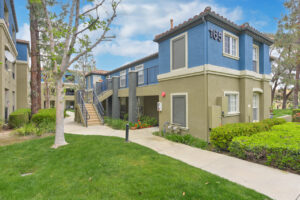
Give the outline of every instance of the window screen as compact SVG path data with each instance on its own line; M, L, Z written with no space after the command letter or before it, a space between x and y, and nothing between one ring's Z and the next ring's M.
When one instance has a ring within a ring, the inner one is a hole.
M177 95L172 97L172 107L173 123L178 124L184 127L186 126L186 96L184 95Z
M186 59L185 55L186 57L185 50L186 52L185 36L183 36L179 38L172 41L172 68L173 70L185 67Z

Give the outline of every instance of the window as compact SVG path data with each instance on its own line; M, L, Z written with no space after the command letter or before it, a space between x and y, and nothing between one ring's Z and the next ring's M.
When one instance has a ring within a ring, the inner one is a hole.
M6 57L5 59L5 68L8 72L9 66L8 59Z
M13 100L12 107L12 112L16 111L15 110L15 93L13 90L12 95L12 102Z
M258 73L259 73L259 47L257 45L253 45L253 71L254 71Z
M187 66L187 32L186 32L170 40L171 48L171 52L170 56L171 60L170 59L171 66L171 70L175 70L188 67Z
M15 63L13 63L12 66L12 78L15 79Z
M138 65L140 66L136 66L135 69L137 72L138 70L138 85L140 85L144 84L144 66L142 65Z
M237 92L225 92L225 95L228 99L228 112L229 116L231 114L238 114L239 112L239 93Z
M253 122L258 122L259 120L259 95L258 93L254 93L253 96L253 106L252 104L253 112Z
M235 59L239 59L239 50L238 45L239 47L239 41L238 37L232 34L225 31L223 31L223 55L227 57L229 57Z
M171 115L171 120L173 124L177 124L183 127L187 127L187 95L186 93L184 94L171 94Z
M126 70L124 70L120 72L120 88L122 88L126 87Z
M74 96L74 89L70 88L67 88L66 91L66 95L69 96Z
M9 12L6 4L4 4L4 19L6 23L7 27L9 27Z

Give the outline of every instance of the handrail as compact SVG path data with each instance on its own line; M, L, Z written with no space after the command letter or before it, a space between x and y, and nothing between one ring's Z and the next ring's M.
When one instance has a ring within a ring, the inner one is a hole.
M99 100L95 90L93 90L93 103L95 106L100 118L101 118L102 122L105 120L103 118L104 114L104 109L102 104Z
M81 110L82 116L85 122L86 127L88 127L88 119L90 119L90 116L86 108L84 100L82 96L82 92L80 90L79 95L79 105L81 106L79 106Z

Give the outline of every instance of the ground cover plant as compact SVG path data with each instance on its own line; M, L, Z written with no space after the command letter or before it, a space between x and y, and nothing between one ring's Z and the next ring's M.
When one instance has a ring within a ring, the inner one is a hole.
M172 141L179 143L185 144L191 146L203 149L207 149L208 148L208 144L206 141L202 140L199 138L193 136L189 134L182 135L178 134L170 133L166 132L165 134L161 131L157 132L154 132L153 135L164 137L169 140Z
M124 200L129 199L237 199L241 200L246 199L269 199L268 197L234 183L191 166L179 161L157 153L149 149L133 143L126 143L123 139L112 137L66 135L66 139L70 144L54 150L50 148L53 142L54 137L48 137L7 146L0 147L0 158L1 162L0 169L0 199L20 199L24 200L31 199L98 199L120 199Z
M129 127L133 129L149 128L150 127L157 126L158 124L158 123L157 119L152 117L146 116L142 116L138 121L137 123L128 122L127 120L119 119L115 119L108 117L104 117L104 123L114 129L121 130L125 130L126 128L126 124L129 124ZM123 118L127 119L126 118L127 116Z
M236 156L240 158L255 161L282 169L289 169L294 171L300 175L300 124L292 123L286 123L286 124L274 126L271 131L258 133L250 136L242 136L234 138L230 144L229 149L232 155Z
M292 109L274 109L273 112L273 117L276 118L287 115L292 115Z

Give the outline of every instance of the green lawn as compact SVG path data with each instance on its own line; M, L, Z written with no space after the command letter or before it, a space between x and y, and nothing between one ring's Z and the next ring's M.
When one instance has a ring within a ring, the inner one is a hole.
M53 143L53 137L49 137L25 142L8 146L0 147L0 199L93 199L206 199L254 199L256 200L268 198L256 192L176 160L159 154L149 149L133 143L125 143L121 138L94 136L84 136L66 135L66 139L70 144L56 150L49 148ZM20 175L24 173L34 173L25 177Z
M278 110L274 109L273 112L273 117L275 118L287 115L292 115L292 109L276 109Z

